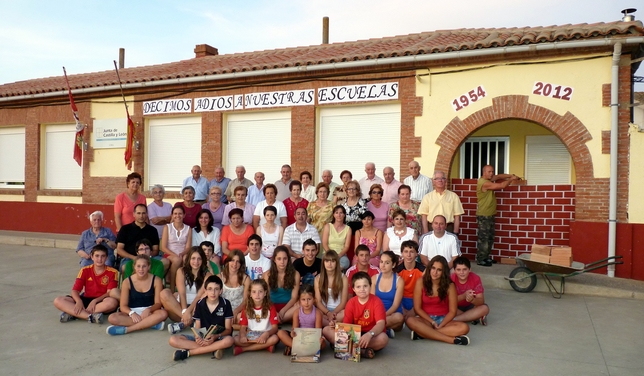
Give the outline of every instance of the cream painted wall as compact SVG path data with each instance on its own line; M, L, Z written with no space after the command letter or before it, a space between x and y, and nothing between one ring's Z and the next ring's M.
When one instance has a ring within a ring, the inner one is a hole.
M644 193L644 133L638 132L638 126L644 127L644 103L639 106L634 108L634 125L629 128L630 138L630 165L629 188L629 198L628 209L629 223L644 223Z
M577 61L548 61L530 64L514 65L504 65L489 67L461 67L442 70L432 70L427 77L428 70L419 70L416 91L416 96L423 96L423 115L416 118L415 136L422 136L421 157L416 160L429 171L434 167L438 152L438 147L435 142L443 129L455 116L464 119L475 112L492 105L492 98L507 95L528 95L530 103L547 108L561 115L571 111L588 129L593 138L587 143L593 162L595 178L607 178L609 174L609 156L601 153L601 131L610 129L610 112L608 107L602 107L602 85L610 83L611 65L610 55ZM535 81L573 87L572 100L566 101L532 94ZM483 86L487 94L484 98L477 101L457 112L452 108L452 101L480 85ZM524 167L513 162L511 167L513 172L522 171ZM482 129L487 135L488 130Z
M124 148L117 148L115 149L94 149L94 157L92 162L90 162L90 176L95 177L100 177L125 176L132 172L127 170L124 161ZM126 118L125 109L121 97L113 97L111 98L104 98L91 102L91 115L93 119L101 119ZM133 112L133 97L126 97L130 114ZM90 148L92 147L93 133L89 137Z
M25 200L24 195L0 195L0 201L22 202L26 201Z
M63 203L78 204L82 204L82 197L78 196L37 196L37 200L35 201L42 203Z

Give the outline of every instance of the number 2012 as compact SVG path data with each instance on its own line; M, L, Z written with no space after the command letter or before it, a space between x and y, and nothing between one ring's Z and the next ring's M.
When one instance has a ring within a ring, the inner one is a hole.
M462 95L458 98L457 98L452 101L452 105L455 111L459 111L482 98L486 96L486 92L482 85L476 88L471 90L467 93Z
M573 92L573 88L559 85L554 85L547 83L536 81L533 87L533 94L538 95L560 99L570 101Z

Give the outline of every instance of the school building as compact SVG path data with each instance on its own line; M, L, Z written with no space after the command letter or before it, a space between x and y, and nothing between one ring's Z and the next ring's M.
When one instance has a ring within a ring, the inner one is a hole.
M232 178L235 165L244 164L249 178L257 171L265 172L268 183L279 179L280 165L290 163L296 178L303 169L311 172L318 183L322 169L331 169L338 183L340 170L349 169L357 180L364 175L364 162L375 162L379 176L385 166L393 166L400 181L408 175L408 162L417 160L426 176L439 169L451 176L451 189L459 194L466 210L461 228L464 253L476 253L475 184L483 164L492 163L498 173L515 173L526 180L499 193L495 257L511 257L528 251L532 243L573 246L574 260L586 263L607 257L610 251L624 257L624 265L617 266L615 276L644 280L644 134L634 118L633 76L644 53L644 29L641 21L624 21L606 23L517 28L445 30L359 41L223 55L210 45L196 45L194 59L120 70L124 93L135 125L134 170L143 174L145 194L153 184L163 184L170 193L178 191L193 164L200 164L206 177L212 180L214 168L221 165ZM100 208L106 215L107 225L113 226L113 198L125 189L126 168L124 161L126 117L115 71L73 74L68 78L85 128L82 167L73 160L74 124L63 75L0 85L0 207L5 214L0 219L0 229L77 234L89 227L88 214ZM178 199L178 193L171 193L165 198Z

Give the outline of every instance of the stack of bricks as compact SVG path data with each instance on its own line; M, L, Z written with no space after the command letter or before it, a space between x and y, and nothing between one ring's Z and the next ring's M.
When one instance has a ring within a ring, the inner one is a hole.
M570 221L575 219L575 185L523 185L521 186L510 186L503 190L496 193L497 199L496 233L494 247L490 255L495 258L504 257L516 257L520 254L530 252L530 248L535 242L551 246L569 246ZM460 198L465 212L461 219L459 239L463 242L461 250L464 254L472 256L476 254L477 227L476 218L476 208L477 204L476 191L476 179L451 179L451 188Z
M550 262L552 264L569 267L572 265L572 247L553 247L551 251Z
M538 245L540 244L534 244L531 249L530 260L535 261L546 263L550 263L551 249L552 247L548 246Z

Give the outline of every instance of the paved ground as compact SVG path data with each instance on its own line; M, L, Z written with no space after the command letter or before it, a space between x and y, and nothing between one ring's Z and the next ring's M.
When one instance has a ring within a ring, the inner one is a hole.
M62 324L58 322L59 313L51 303L57 295L68 294L78 269L76 256L73 251L54 248L0 244L0 290L0 375L70 375L123 373L126 363L128 375L173 375L200 372L235 375L251 375L259 372L263 375L348 373L379 375L417 374L510 375L644 375L644 327L643 322L644 300L601 297L567 294L560 300L553 299L549 294L537 292L522 294L509 290L487 288L486 297L492 311L488 327L472 326L469 336L473 343L469 346L456 346L428 341L411 341L406 328L374 359L355 364L333 359L330 351L323 353L321 364L291 364L281 353L270 354L266 352L244 354L234 358L230 349L221 360L212 360L207 356L194 357L182 362L172 362L167 331L146 331L124 336L112 337L104 333L106 325L98 326L79 321Z

